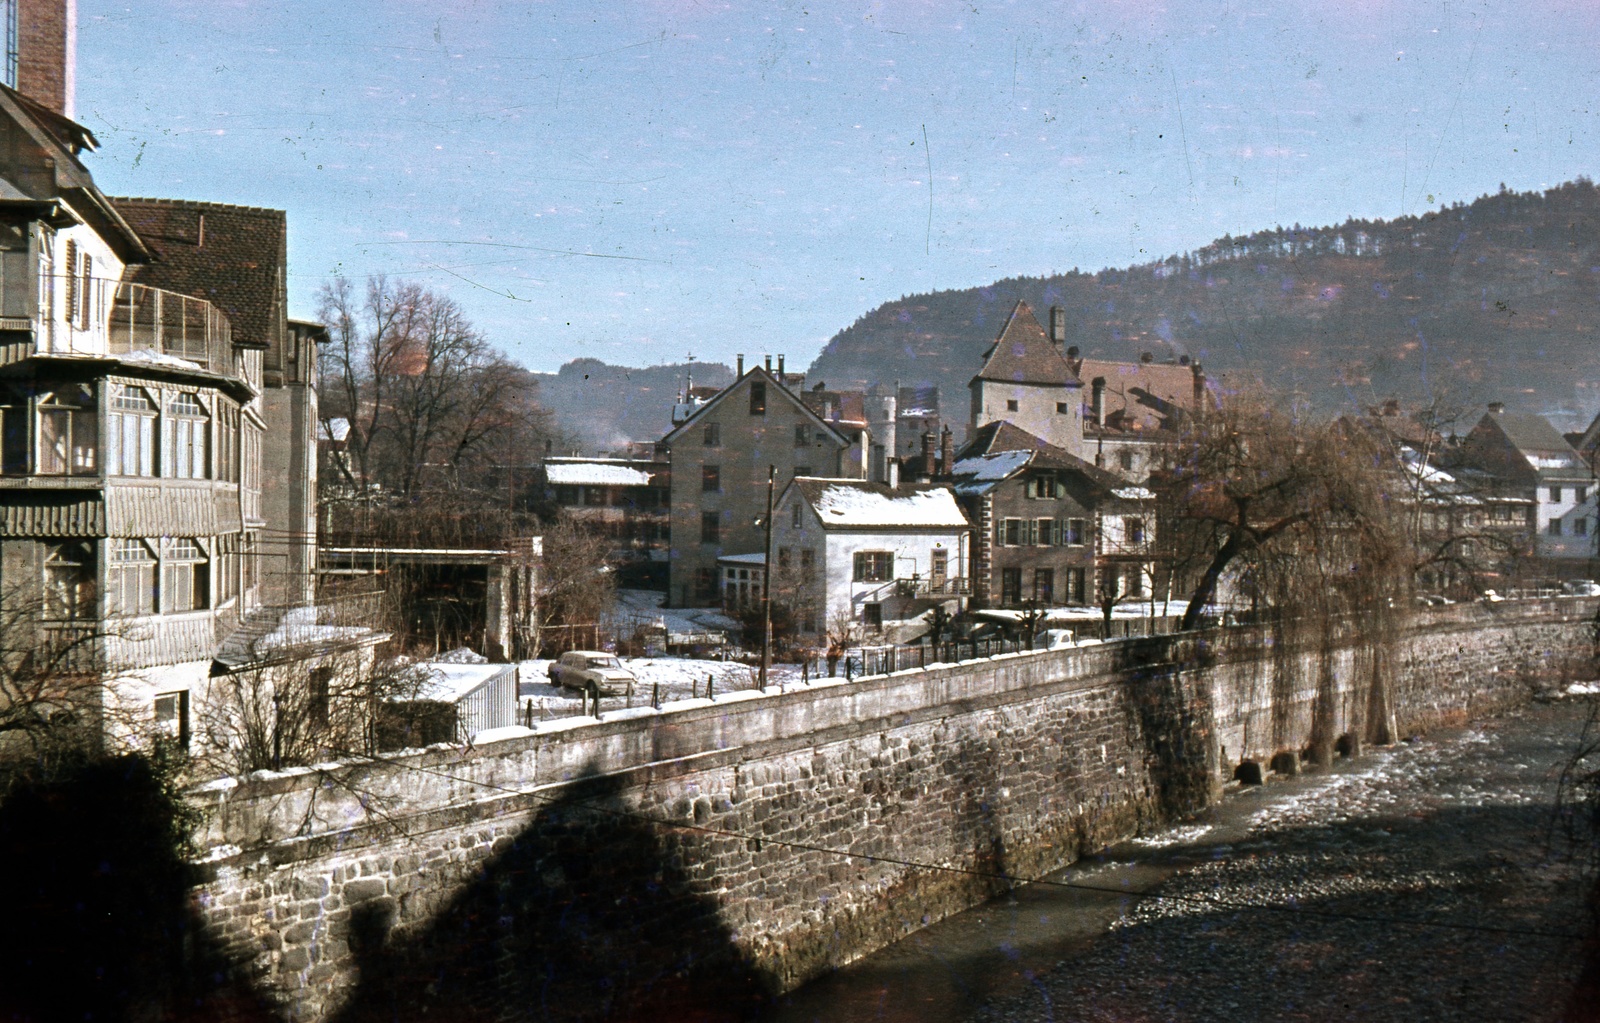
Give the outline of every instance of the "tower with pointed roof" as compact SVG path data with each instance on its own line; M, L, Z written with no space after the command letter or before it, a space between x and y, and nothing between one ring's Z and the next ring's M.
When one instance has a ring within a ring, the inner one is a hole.
M1083 454L1082 382L1063 354L1050 339L1027 303L1018 301L993 345L984 353L984 365L969 383L971 395L970 435L992 422L1008 422L1080 458Z

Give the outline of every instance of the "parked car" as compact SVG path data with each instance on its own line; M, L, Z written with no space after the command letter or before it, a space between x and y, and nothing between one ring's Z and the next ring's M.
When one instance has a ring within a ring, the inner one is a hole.
M547 673L553 685L586 691L592 683L601 696L632 695L637 678L622 665L615 655L599 651L568 651L550 665Z
M1595 596L1600 595L1600 585L1593 580L1587 579L1566 580L1562 585L1562 589L1566 594L1578 596Z

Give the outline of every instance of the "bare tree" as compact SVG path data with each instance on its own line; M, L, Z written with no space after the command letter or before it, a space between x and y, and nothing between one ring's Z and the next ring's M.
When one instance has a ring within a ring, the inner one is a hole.
M606 562L610 544L607 539L564 517L545 525L542 539L543 549L539 597L541 624L545 649L568 649L577 646L586 629L598 630L601 620L611 609L615 595L615 574Z
M346 456L333 466L345 489L366 500L379 491L408 504L424 492L454 494L492 487L495 468L527 459L550 433L550 415L536 404L534 378L491 345L455 302L412 282L391 282L379 276L359 296L350 281L342 278L322 289L320 313L331 334L321 365L324 420L347 419Z

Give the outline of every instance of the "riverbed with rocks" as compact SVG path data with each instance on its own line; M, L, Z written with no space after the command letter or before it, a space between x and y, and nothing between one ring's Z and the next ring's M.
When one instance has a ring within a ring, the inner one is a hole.
M926 929L790 996L768 1018L773 1020L1082 1021L1374 1021L1555 1021L1562 1018L1578 972L1586 916L1582 872L1555 809L1558 780L1588 717L1590 695L1545 702L1464 730L1425 736L1308 774L1234 792L1212 810L1171 830L1115 846L1059 875Z

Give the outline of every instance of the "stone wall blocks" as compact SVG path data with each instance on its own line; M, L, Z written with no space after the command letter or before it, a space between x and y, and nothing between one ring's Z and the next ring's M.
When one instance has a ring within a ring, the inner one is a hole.
M386 892L386 881L381 878L368 878L349 881L345 884L342 890L343 900L350 905L356 905L381 896Z

